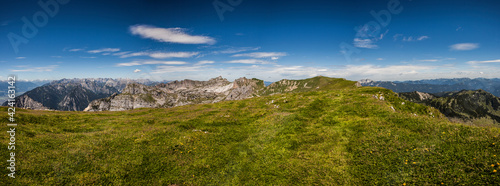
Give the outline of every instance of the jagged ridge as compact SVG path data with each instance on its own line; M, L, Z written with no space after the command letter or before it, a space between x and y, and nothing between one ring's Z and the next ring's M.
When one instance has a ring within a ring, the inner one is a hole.
M314 90L323 90L335 88L340 88L355 87L356 82L333 78L323 77L320 76L303 80L283 80L273 83L266 87L263 80L242 78L237 79L233 82L230 82L226 79L219 76L208 81L196 81L190 80L176 81L150 86L135 84L130 84L124 89L122 94L114 95L110 97L93 101L84 111L114 111L129 110L137 108L167 108L191 104L209 103L213 103L226 100L238 100L279 93L296 92L302 92Z

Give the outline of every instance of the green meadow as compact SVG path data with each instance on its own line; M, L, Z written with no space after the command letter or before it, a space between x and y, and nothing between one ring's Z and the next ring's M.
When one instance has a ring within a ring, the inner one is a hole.
M7 124L7 107L0 108L1 116L0 154L2 170L0 185L442 185L488 185L500 183L500 129L495 127L481 127L452 123L437 110L429 107L404 101L393 92L384 88L344 86L344 81L340 87L331 86L313 91L277 94L236 101L225 101L213 104L202 104L163 109L140 109L118 112L75 112L27 110L17 109L16 117L18 125L16 133L16 179L8 177L7 162L9 158Z

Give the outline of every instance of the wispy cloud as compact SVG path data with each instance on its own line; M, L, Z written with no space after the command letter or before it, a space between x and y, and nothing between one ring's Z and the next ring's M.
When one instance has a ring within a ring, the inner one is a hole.
M430 37L425 35L421 36L405 36L401 34L395 34L393 37L394 41L400 40L406 42L422 41L425 40L429 39Z
M136 52L134 53L130 53L120 56L120 58L124 58L142 56L147 56L158 59L173 58L189 58L195 56L199 54L199 52Z
M426 62L436 62L440 60L434 59L425 59L423 60L419 60L417 61Z
M205 61L200 61L194 65L201 65L208 64L212 64L216 62L212 61L204 60Z
M90 56L92 57L82 56L79 58L90 59L94 59L98 57Z
M26 59L26 57L17 57L14 59Z
M469 50L473 50L479 48L479 44L477 43L457 43L459 44L455 44L448 47L450 47L450 50L460 51Z
M259 47L230 47L230 48L219 51L215 51L212 53L217 54L231 54L238 53L242 52L251 51L259 50L261 48Z
M141 70L139 69L135 69L134 72L135 73L141 72Z
M379 35L375 35L373 31L373 27L370 26L366 24L358 28L357 32L355 37L353 41L353 45L358 48L362 48L375 49L380 48L376 44L377 41L381 40L386 36L389 31L390 30L387 30Z
M153 53L149 54L150 57L159 59L170 58L187 58L192 57L199 54L199 52L167 52L169 53L161 52L155 52L157 53Z
M127 51L123 51L125 52L120 52L114 53L111 55L118 56L122 56L131 52Z
M155 74L159 74L177 72L185 72L202 71L205 67L203 66L158 66L156 69L152 70L152 73Z
M421 36L416 40L420 41L425 40L430 38L427 36Z
M272 58L274 60L278 59L280 57L287 56L287 53L281 52L255 52L253 53L238 54L231 56L234 57L244 57L261 58Z
M384 58L377 58L376 60L380 61L384 60Z
M173 43L190 44L216 44L216 39L206 36L199 36L191 35L185 32L185 29L179 28L160 28L148 25L135 25L130 27L130 30L133 35L138 35L144 38L152 39L161 42Z
M70 49L67 51L74 52L85 50L82 48L76 48L74 49Z
M128 53L120 56L120 58L136 57L139 56L145 56L149 55L149 52L135 52L133 53Z
M358 38L354 38L354 42L353 43L355 47L362 48L375 49L379 47L376 45L374 40L370 39L364 39Z
M492 63L500 63L500 59L496 59L498 60L492 60L478 61L470 61L466 63L470 64L477 64Z
M100 49L87 51L89 53L95 53L110 52L117 52L121 50L118 48L104 48Z
M58 67L58 65L49 65L51 66L41 67L36 67L22 66L18 66L18 68L20 67L24 69L13 69L10 71L15 72L50 72L54 70L54 69Z
M125 63L120 63L116 64L116 66L121 67L133 66L146 65L181 65L188 64L187 62L181 61L160 61L153 60L149 61L136 61Z
M254 59L240 59L242 60L237 60L227 61L227 63L232 63L249 64L270 64L270 62L264 60Z

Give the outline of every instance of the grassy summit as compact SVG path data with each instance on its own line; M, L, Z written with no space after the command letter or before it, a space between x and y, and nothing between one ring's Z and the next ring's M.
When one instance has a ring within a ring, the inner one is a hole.
M437 109L404 101L391 91L383 88L367 87L355 88L354 82L323 77L304 80L291 93L274 94L287 89L277 87L270 95L235 101L227 101L211 104L191 105L165 109L141 109L119 112L74 112L17 110L18 130L16 134L16 152L17 166L16 179L0 176L0 183L24 185L36 184L47 185L78 185L82 184L145 185L309 185L313 184L338 185L419 185L440 184L453 185L462 184L471 185L500 183L500 129L476 127L450 123ZM8 134L0 135L2 167L7 167L8 152L7 148ZM7 114L0 116L2 129L6 131ZM7 109L3 106L0 111L7 113ZM306 90L301 87L312 87Z

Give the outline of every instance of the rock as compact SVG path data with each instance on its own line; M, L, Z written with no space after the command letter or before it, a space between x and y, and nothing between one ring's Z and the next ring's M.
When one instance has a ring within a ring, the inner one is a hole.
M105 110L114 111L129 110L137 108L166 108L192 104L213 103L225 100L239 100L253 97L257 91L264 88L263 80L240 78L231 83L226 79L219 76L206 81L196 81L192 80L174 81L153 86L148 86L140 84L134 83L127 85L123 90L122 94L115 95L110 97L93 101L88 105L85 111L101 111Z

